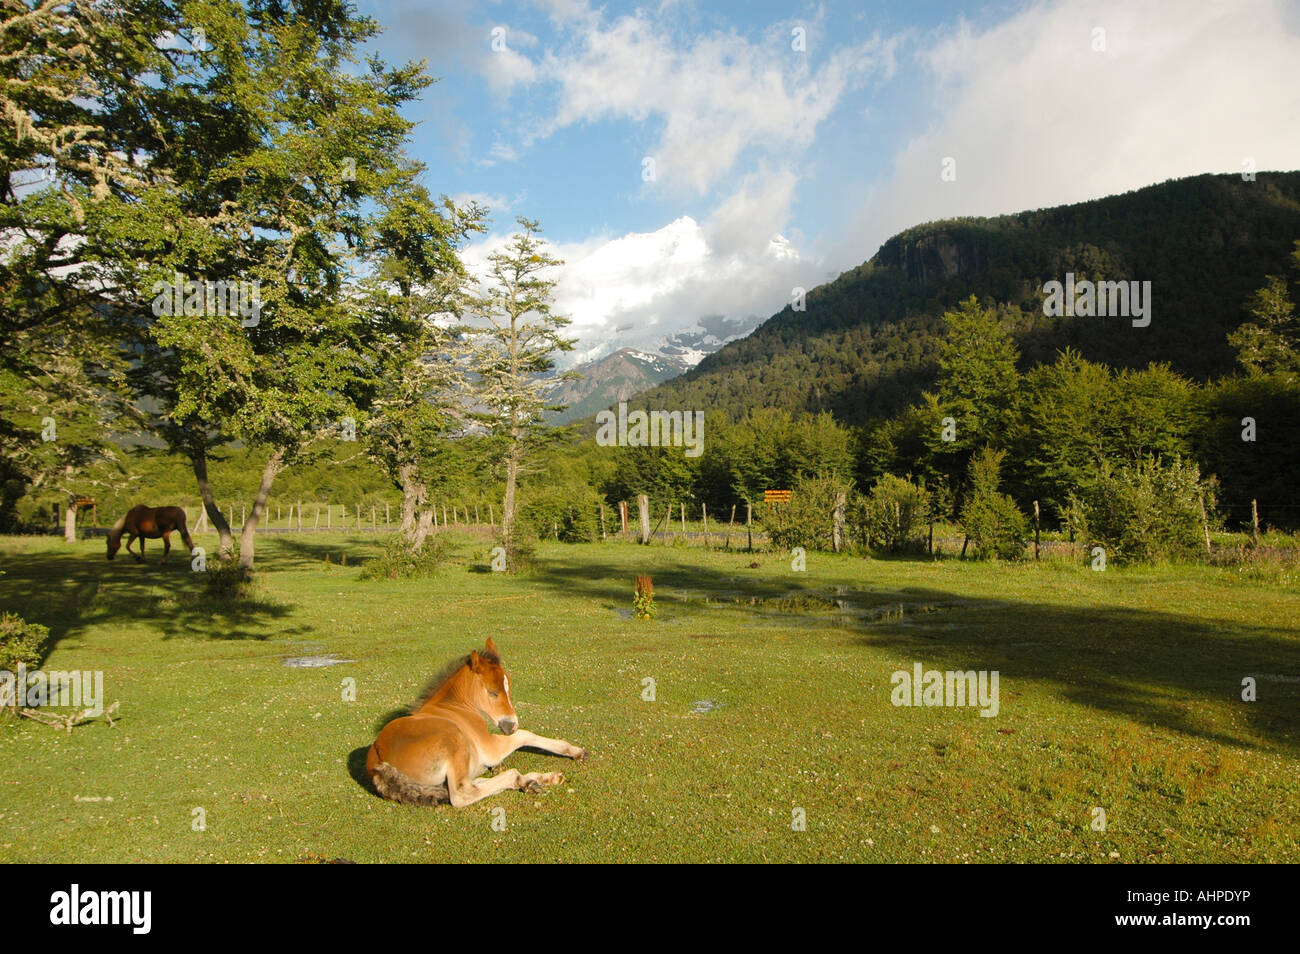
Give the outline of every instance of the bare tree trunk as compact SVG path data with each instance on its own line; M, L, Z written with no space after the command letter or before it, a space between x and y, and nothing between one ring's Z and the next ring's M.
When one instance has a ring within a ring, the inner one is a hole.
M416 479L416 468L414 464L404 464L399 469L399 478L402 485L403 497L399 532L413 549L419 549L429 532L434 515L431 509L426 507L428 499L427 486Z
M190 453L191 464L196 477L205 512L209 521L219 534L219 548L218 553L220 561L228 561L234 554L233 536L230 525L216 504L209 482L206 454L206 449L202 448Z
M263 471L261 480L252 511L246 518L241 530L239 565L246 569L252 569L254 565L254 545L255 532L266 503L273 482L280 469L283 454L283 450L277 449L270 457Z
M421 510L409 539L413 550L418 551L422 546L431 531L434 517L433 508L426 508Z
M507 479L503 504L502 530L508 565L513 562L514 550L514 541L516 494L517 478L520 464L518 444L514 444L506 458Z
M66 543L76 543L76 519L77 513L76 498L74 494L69 494L67 506L65 510L64 533Z

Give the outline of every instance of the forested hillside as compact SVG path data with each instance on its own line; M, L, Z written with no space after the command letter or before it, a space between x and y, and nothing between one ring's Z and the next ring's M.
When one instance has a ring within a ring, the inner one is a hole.
M870 261L809 292L803 313L787 306L749 336L704 359L697 368L642 395L649 407L692 407L739 419L757 408L774 407L795 411L830 411L842 423L855 424L903 410L934 380L942 313L972 293L985 303L1008 305L1022 370L1053 361L1060 350L1071 346L1087 359L1119 368L1141 368L1152 362L1168 363L1174 371L1201 381L1233 370L1235 357L1226 335L1248 319L1245 303L1270 274L1283 275L1293 243L1300 235L1300 173L1259 173L1255 182L1236 175L1202 175L1080 204L989 218L967 218L919 225L888 240ZM1068 271L1081 281L1152 281L1152 320L1148 327L1135 327L1125 318L1044 317L1042 284L1063 279Z

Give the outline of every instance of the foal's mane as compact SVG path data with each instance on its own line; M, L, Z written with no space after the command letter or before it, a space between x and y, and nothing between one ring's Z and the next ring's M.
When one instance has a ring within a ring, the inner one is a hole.
M410 708L410 712L415 712L423 705L460 671L464 667L469 663L471 655L467 654L452 660L426 682L415 701ZM480 649L479 655L482 660L492 663L500 663L500 657Z

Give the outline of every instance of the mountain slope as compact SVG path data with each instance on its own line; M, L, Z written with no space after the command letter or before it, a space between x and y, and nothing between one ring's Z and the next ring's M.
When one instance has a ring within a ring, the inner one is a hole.
M1234 175L1201 175L1084 203L997 217L949 220L915 227L889 239L870 261L809 292L805 313L786 307L748 336L704 358L696 368L638 397L645 406L721 410L736 419L757 406L831 412L848 424L899 411L933 380L941 314L967 295L1009 304L1024 367L1050 360L1066 345L1116 367L1142 367L1151 361L1168 362L1175 370L1201 380L1233 369L1233 355L1225 336L1248 318L1243 305L1269 274L1288 275L1287 256L1300 235L1300 173L1260 173L1253 183ZM1068 271L1078 280L1152 281L1152 319L1148 328L1133 327L1128 318L1044 317L1042 284L1063 281Z
M651 388L682 373L689 365L658 355L627 349L622 349L595 361L574 368L583 376L579 380L561 382L550 395L551 400L567 406L563 412L547 417L551 423L564 424L580 419Z

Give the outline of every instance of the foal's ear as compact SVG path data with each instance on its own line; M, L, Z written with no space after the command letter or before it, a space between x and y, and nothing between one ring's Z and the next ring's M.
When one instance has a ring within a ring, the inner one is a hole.
M494 642L491 637L488 637L485 646L487 653L499 657L499 652Z
M477 673L480 669L480 656L476 650L471 652L468 662L468 666L472 671Z

